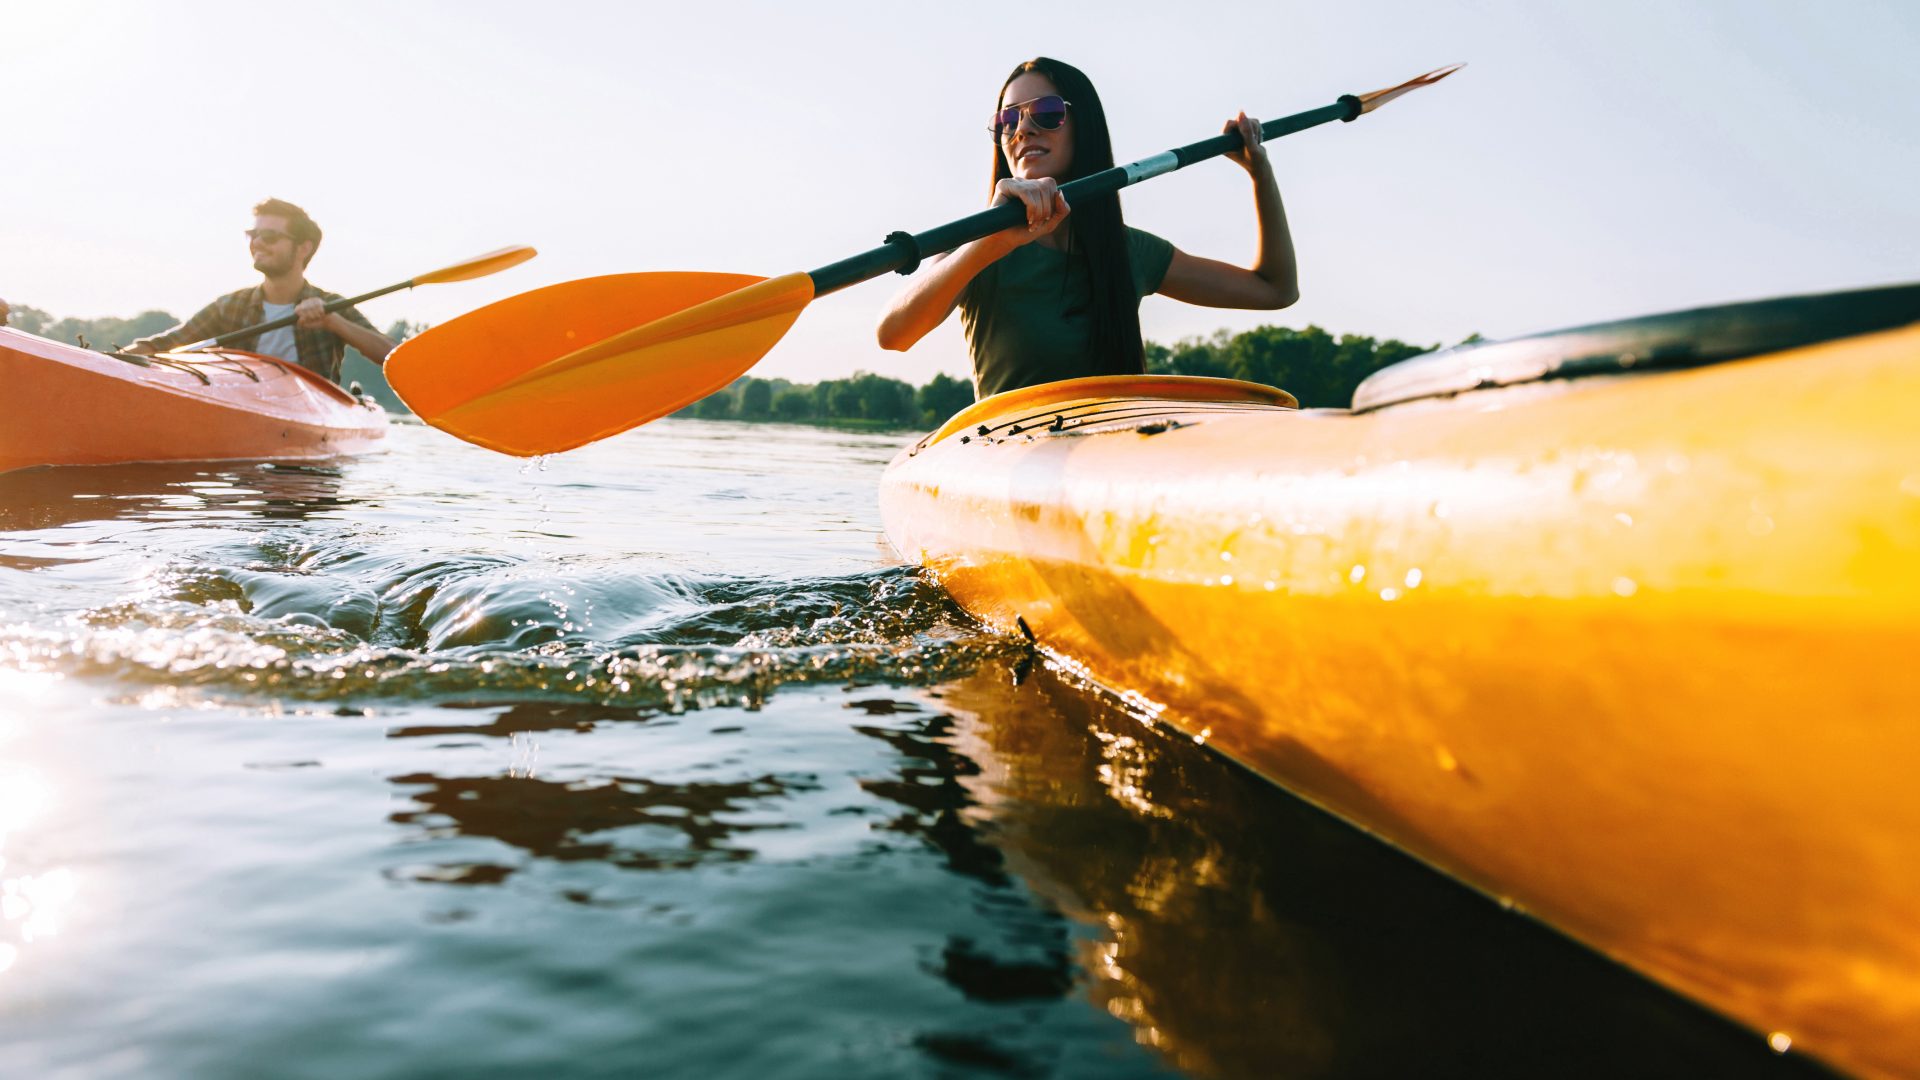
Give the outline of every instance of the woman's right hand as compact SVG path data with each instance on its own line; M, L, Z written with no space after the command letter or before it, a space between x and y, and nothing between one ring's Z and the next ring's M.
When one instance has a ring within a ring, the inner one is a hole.
M1011 247L1018 247L1051 234L1064 222L1070 211L1056 181L1049 176L1032 180L1006 178L998 181L995 188L994 205L1016 202L1024 203L1026 210L1026 224L1008 229L999 234Z
M995 187L993 205L1017 202L1025 206L1026 222L928 259L926 268L908 279L877 326L877 341L883 349L906 351L952 314L966 285L983 269L1019 247L1051 234L1067 217L1070 209L1053 178L999 180Z

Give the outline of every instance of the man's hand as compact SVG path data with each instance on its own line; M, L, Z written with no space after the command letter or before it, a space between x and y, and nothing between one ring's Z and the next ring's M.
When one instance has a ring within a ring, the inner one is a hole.
M332 314L326 310L325 301L317 297L310 297L297 304L295 311L298 326L309 329L331 329Z

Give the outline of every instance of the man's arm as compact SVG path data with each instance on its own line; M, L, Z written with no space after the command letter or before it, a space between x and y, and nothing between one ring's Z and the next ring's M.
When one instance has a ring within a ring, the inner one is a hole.
M152 355L185 344L197 342L240 328L236 325L225 325L229 320L227 313L230 297L222 297L206 306L180 325L160 333L138 339L126 346L122 351L144 355Z
M326 300L319 297L308 297L295 308L299 326L310 329L323 329L335 335L375 364L382 364L396 344L374 328L356 309L349 307L330 313L325 311Z

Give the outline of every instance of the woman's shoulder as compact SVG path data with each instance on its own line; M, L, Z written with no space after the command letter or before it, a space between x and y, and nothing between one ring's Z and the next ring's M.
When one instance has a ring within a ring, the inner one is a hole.
M1138 294L1143 296L1156 292L1164 280L1175 250L1170 242L1152 233L1128 225L1127 230L1129 255Z
M1174 247L1171 243L1158 235L1133 226L1127 226L1126 230L1131 252L1137 254L1144 252L1154 252L1165 251L1170 254Z

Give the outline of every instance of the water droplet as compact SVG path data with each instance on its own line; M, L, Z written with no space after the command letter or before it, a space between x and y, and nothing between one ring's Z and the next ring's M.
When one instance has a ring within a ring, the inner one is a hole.
M1232 575L1222 575L1220 582L1222 585L1229 586L1234 583L1234 579Z
M1366 575L1366 566L1359 564L1355 564L1351 569L1348 576L1351 583L1357 584L1363 581Z
M1770 1033L1767 1038L1769 1047L1777 1054L1784 1054L1790 1049L1792 1042L1791 1038L1786 1032L1776 1031Z
M1221 560L1231 562L1233 557L1231 551L1222 551L1220 554Z
M1637 591L1637 583L1629 577L1621 576L1615 578L1612 584L1612 590L1618 597L1632 597Z
M1418 568L1413 568L1408 570L1404 578L1404 583L1407 589L1417 588L1421 583L1423 579L1423 572Z
M1379 596L1381 600L1389 602L1399 599L1399 590L1390 587L1381 590Z
M1631 515L1625 512L1619 512L1614 515L1614 520L1626 527L1631 528L1634 524L1634 520Z

